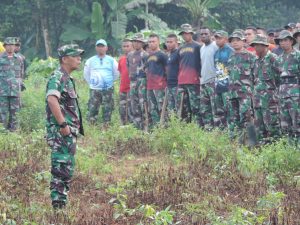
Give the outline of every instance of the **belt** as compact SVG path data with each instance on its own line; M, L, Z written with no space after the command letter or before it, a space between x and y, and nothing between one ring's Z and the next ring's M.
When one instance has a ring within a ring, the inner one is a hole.
M300 84L300 80L299 79L295 77L291 77L283 78L281 76L280 80L280 84Z

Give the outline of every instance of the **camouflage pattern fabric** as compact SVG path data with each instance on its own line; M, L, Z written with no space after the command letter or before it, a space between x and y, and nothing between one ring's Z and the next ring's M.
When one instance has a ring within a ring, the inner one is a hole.
M131 108L129 92L120 92L119 95L120 100L119 98L120 103L119 107L119 111L121 123L123 125L125 125L132 121Z
M147 91L148 107L148 112L150 116L150 118L149 123L150 127L154 127L156 125L160 122L160 118L165 95L165 91L164 89L162 90L149 90Z
M216 114L215 95L215 83L213 82L210 83L202 84L200 88L200 113L204 126L205 129L210 130L214 128L214 118Z
M254 122L255 124L257 137L260 142L268 142L271 138L280 137L280 131L278 97L279 78L280 74L277 68L277 56L269 51L265 57L256 59L253 72L254 76L254 92L253 96L254 114Z
M46 127L47 133L46 138L47 142L51 149L51 173L52 175L50 184L51 196L53 206L58 203L61 205L65 204L67 200L67 195L71 179L73 175L75 162L74 156L76 151L76 138L79 133L83 135L84 134L80 109L78 105L77 95L73 78L61 68L58 68L51 76L47 84L46 97L51 96L57 97L59 102L60 108L67 124L69 125L71 133L69 136L63 137L60 133L60 129L59 125L51 111L46 99Z
M22 80L21 77L21 63L19 59L15 53L12 58L8 58L6 51L0 57L0 94L1 100L0 104L1 122L7 130L14 131L17 129L17 120L16 113L20 108L20 96Z
M97 117L99 113L99 109L101 104L103 105L102 115L102 119L103 123L110 123L111 119L112 111L113 111L114 103L113 96L114 90L115 89L111 88L107 90L98 90L90 89L90 96L88 104L88 110L89 108L88 116L88 120L91 124L95 124L97 120Z
M280 72L280 86L279 90L280 106L280 118L282 133L289 136L291 139L295 139L299 145L300 141L300 81L299 83L300 75L300 52L294 50L288 54L283 54L279 57L278 62L278 68Z
M173 112L175 113L177 112L176 108L177 104L177 87L168 87L167 105L168 111L169 113Z
M190 84L183 84L178 86L177 95L177 109L178 111L182 110L181 115L180 115L183 120L189 120L189 117L190 118L196 122L199 126L203 126L203 122L201 118L200 111L200 85ZM182 94L184 94L184 103L182 109L180 109L181 101Z
M141 130L143 130L145 123L145 103L147 103L146 78L142 78L140 77L135 81L131 81L130 84L130 94L131 110L133 123L135 127Z
M18 126L17 119L17 112L19 111L20 107L20 98L18 97L10 97L0 96L0 122L3 123L4 128L8 130L13 131L17 130Z
M227 128L228 120L228 92L224 92L222 93L216 93L215 98L215 104L216 108L214 118L214 123L215 127L217 127L222 130Z
M234 53L230 58L228 63L229 81L229 85L228 100L229 98L228 107L228 125L230 133L230 137L233 138L236 130L240 134L246 131L244 130L251 121L251 118L253 114L252 105L253 74L253 69L256 56L249 52L245 50L239 53Z

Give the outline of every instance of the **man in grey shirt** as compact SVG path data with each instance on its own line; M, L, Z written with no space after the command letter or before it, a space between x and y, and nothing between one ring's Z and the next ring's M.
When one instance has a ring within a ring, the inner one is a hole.
M216 121L216 117L217 111L215 101L216 94L215 91L215 84L216 70L214 62L214 57L215 53L218 49L216 43L211 40L211 31L207 28L201 28L200 33L201 41L204 43L200 50L201 58L201 78L200 82L201 86L200 91L200 107L201 115L205 129L210 130L218 125L218 121Z

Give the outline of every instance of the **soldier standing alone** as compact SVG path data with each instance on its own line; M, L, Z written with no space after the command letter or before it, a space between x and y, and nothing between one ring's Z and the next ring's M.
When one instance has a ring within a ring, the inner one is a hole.
M84 134L81 114L78 103L74 80L70 75L72 72L80 67L81 59L81 55L85 52L81 49L79 49L78 45L65 45L58 49L58 54L60 62L60 66L51 76L47 84L46 97L46 109L47 119L46 123L47 135L47 142L51 149L51 172L52 176L50 186L52 203L53 209L62 208L66 205L70 182L73 175L75 163L76 141L79 134Z

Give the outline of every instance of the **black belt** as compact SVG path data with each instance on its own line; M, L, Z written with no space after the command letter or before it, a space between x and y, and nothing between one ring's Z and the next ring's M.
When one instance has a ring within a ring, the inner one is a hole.
M291 77L283 78L281 76L280 80L280 84L300 84L300 80L299 79L295 77Z

